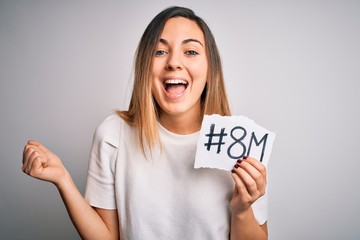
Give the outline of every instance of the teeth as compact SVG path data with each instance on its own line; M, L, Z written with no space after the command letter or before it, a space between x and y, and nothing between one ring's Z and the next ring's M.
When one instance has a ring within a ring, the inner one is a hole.
M167 80L163 83L168 84L187 84L187 81L179 79L170 79L168 80Z

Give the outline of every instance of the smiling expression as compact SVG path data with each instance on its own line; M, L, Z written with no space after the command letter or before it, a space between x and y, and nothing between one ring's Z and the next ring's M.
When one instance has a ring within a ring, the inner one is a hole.
M201 102L200 98L206 84L208 64L206 52L204 35L199 26L194 21L181 17L176 17L168 20L165 25L158 44L155 53L152 71L152 93L156 101L160 107L160 118L167 116L175 116L179 115L186 116L199 116Z

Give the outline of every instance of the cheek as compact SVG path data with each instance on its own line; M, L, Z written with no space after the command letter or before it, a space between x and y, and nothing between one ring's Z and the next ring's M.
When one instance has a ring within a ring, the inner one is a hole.
M152 95L156 98L158 97L160 89L159 88L158 83L157 85L156 81L152 81L151 90Z
M194 69L193 74L193 78L196 84L200 87L204 87L207 81L207 75L208 73L206 65L199 65L198 67Z
M152 73L155 75L157 75L161 73L165 67L166 63L166 58L156 58L156 56L153 60L152 69Z
M151 94L155 97L157 96L159 91L158 90L157 82L155 81L156 77L155 79L154 74L151 78Z
M197 61L197 62L190 65L192 74L193 74L193 77L199 78L203 78L205 79L207 78L208 64L206 59L202 59L201 61Z

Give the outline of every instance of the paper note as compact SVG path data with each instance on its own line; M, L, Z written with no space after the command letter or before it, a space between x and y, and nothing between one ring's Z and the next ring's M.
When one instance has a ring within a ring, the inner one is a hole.
M231 170L234 166L237 160L245 156L256 158L266 166L269 160L273 144L275 137L274 133L258 125L252 120L244 116L231 116L209 115L205 115L203 120L197 147L194 168L215 168L225 170Z

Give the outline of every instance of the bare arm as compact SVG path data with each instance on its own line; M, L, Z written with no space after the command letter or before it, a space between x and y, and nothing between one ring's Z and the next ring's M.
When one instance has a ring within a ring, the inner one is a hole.
M256 240L268 239L267 225L267 221L263 225L259 225L255 218L251 205L265 193L266 183L266 170L264 166L256 160L252 158L248 158L235 166L232 172L232 176L235 182L235 187L232 200L230 204L232 216L231 217L231 227L230 240L245 240L249 239Z
M27 174L35 178L53 183L57 188L62 198L71 219L80 235L84 239L119 239L119 232L118 225L117 210L95 209L91 207L78 190L70 176L58 157L38 142L33 141L29 141L24 150L23 157L23 166L22 170Z
M268 232L267 231L267 223L266 221L263 225L259 225L255 219L253 215L252 210L248 212L241 216L235 216L233 215L231 219L231 240L252 239L267 239Z

